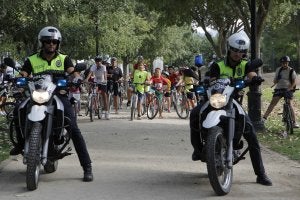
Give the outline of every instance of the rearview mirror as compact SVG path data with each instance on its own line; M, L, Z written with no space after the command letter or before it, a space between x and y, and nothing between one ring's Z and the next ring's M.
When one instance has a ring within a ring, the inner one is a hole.
M86 70L87 66L85 63L77 63L75 66L75 71L80 72Z
M249 64L251 68L252 69L256 69L262 66L263 65L263 61L259 58L255 58L257 59L254 59L248 62L247 64Z
M11 67L15 69L15 63L13 59L8 57L4 58L4 64Z

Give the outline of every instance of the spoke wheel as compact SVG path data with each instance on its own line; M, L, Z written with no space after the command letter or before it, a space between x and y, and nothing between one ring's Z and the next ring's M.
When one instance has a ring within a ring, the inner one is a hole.
M231 188L233 175L233 171L232 167L228 168L226 161L226 156L227 148L226 141L223 135L223 129L219 127L214 127L210 129L209 128L206 147L207 163L208 176L210 181L210 183L214 190L216 194L220 196L225 195L229 193Z
M150 101L148 106L147 107L147 115L148 119L152 119L151 120L155 118L159 110L159 105L160 107L159 100L155 95L154 98L153 96L151 101Z
M175 105L176 105L175 108L177 114L179 118L183 119L187 119L189 116L189 106L187 96L183 94L181 94L181 96L180 94L176 100Z

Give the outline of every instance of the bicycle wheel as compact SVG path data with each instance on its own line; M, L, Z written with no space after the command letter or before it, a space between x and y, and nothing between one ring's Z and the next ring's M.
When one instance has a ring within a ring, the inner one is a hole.
M144 95L141 107L141 115L145 115L147 110L146 99L147 98L145 93Z
M16 103L12 102L6 102L5 104L4 102L3 108L5 112L7 120L10 121L13 119L13 113Z
M15 103L13 102L6 102L3 104L3 108L6 114L7 115L13 111L15 107Z
M160 104L158 97L154 96L149 103L149 105L147 107L147 115L148 119L152 119L151 120L155 118L159 110Z
M188 118L190 110L189 112L189 105L187 97L185 94L180 94L177 99L175 108L176 112L179 117L179 118L184 119Z
M131 100L131 111L130 120L132 121L135 117L136 110L137 108L136 109L137 103L137 95L135 94L133 94Z
M95 96L92 96L91 101L89 103L89 113L90 121L93 122L94 115L95 109L94 111L95 101Z
M97 112L98 116L97 114L99 120L100 118L101 120L102 109L103 111L103 107L104 103L103 105L103 99L101 94L99 95L98 106L98 114Z
M112 93L108 93L108 112L111 113L111 110L113 106L113 100L114 102L113 97Z
M284 104L283 108L283 112L284 120L286 131L289 134L293 134L293 125L292 116L291 109L289 104Z
M89 115L91 98L89 96L86 102L84 107L85 109L85 116L88 116Z

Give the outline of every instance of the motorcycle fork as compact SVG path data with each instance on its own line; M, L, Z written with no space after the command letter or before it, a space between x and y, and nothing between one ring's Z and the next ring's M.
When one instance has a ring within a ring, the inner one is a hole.
M47 116L46 121L47 119L46 128L46 132L43 144L42 159L42 165L45 165L47 161L48 151L49 143L49 139L50 135L52 132L53 116L54 111L54 107L53 105L49 105L47 109Z
M227 137L227 141L226 141L228 149L227 148L226 157L226 161L228 168L232 168L233 164L233 141L235 129L235 109L233 108L233 104L231 99L229 103L229 108L227 112L228 120L229 123Z

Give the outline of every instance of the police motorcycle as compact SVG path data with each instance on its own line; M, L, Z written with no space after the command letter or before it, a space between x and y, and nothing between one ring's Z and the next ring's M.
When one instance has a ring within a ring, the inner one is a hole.
M249 81L241 79L229 80L231 79L219 79L212 82L207 90L208 101L204 103L200 111L200 137L203 145L202 152L203 157L201 161L206 162L209 180L212 187L216 194L220 196L228 194L230 191L233 179L233 165L237 164L239 161L245 159L245 155L248 151L248 147L244 147L242 139L242 136L245 131L246 123L246 114L241 105L243 99L244 91L243 89L251 84L258 85L265 80L257 76L255 80Z
M52 73L31 78L23 77L17 78L16 83L19 87L29 91L29 97L21 103L18 109L18 117L21 133L25 141L23 156L23 163L27 166L26 175L27 190L35 190L38 186L41 165L46 173L52 173L56 171L58 166L58 160L70 155L71 147L68 145L71 138L70 133L66 131L70 119L64 116L64 107L61 101L56 94L60 94L65 95L69 86L75 84L68 81L65 77L59 78L54 78ZM87 68L83 62L75 66L75 70L79 72ZM79 80L77 84L81 84Z

